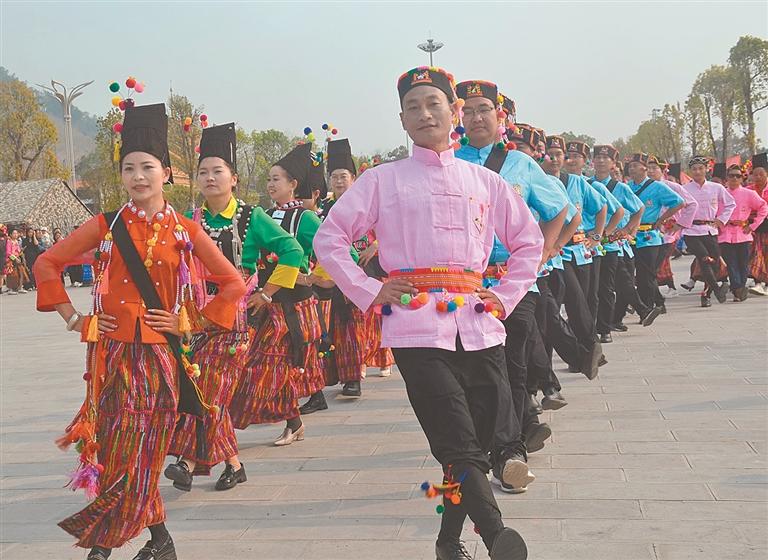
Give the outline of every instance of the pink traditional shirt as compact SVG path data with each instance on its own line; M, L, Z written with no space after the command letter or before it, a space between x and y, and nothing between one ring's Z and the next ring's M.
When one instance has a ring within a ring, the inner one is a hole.
M682 187L697 201L698 205L693 221L702 221L713 222L717 219L724 223L728 221L736 206L734 199L722 185L710 181L706 181L700 185L693 180ZM718 231L714 224L707 224L697 225L693 224L690 228L684 228L683 234L690 236L718 235Z
M755 191L761 197L768 202L768 185L767 185L763 188L762 192L759 192L759 187L755 184L750 184L746 186L747 189Z
M379 257L382 268L389 273L400 269L446 267L483 272L488 264L495 233L510 252L506 273L492 290L504 306L504 314L510 314L536 278L543 247L541 231L521 197L497 174L484 167L457 159L452 149L440 153L414 145L412 157L367 170L334 206L314 237L314 248L319 261L343 292L363 311L370 306L382 287L382 282L366 275L353 261L349 253L349 245L373 228L379 244ZM382 317L382 347L427 347L455 350L457 333L465 350L474 351L505 343L506 336L503 324L489 313L475 311L474 306L481 301L475 294L463 294L466 304L451 312L440 312L436 310L437 297L431 297L426 305L417 309L393 304L391 314Z
M754 191L740 186L734 189L728 189L729 194L735 199L736 207L725 227L720 230L718 239L719 243L739 243L753 241L752 233L744 233L743 228L751 214L755 214L752 223L748 225L750 230L754 231L758 228L768 215L768 203Z
M671 219L685 229L691 227L698 205L693 196L678 183L666 179L662 181L684 199L684 205ZM664 244L676 242L681 235L682 230L678 230L673 233L664 233Z

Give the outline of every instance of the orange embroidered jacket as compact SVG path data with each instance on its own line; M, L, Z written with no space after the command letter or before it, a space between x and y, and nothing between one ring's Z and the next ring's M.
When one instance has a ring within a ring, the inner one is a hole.
M56 305L70 301L59 276L67 265L91 261L93 252L104 238L109 228L103 215L98 215L84 224L69 236L40 255L33 266L37 284L37 310L42 311L53 311ZM108 277L108 292L101 296L104 313L117 317L117 329L105 336L124 342L166 343L164 335L147 326L144 320L146 309L136 286L118 249L114 245ZM192 253L202 261L209 274L207 279L216 283L219 288L218 294L200 311L206 319L224 328L231 328L235 319L238 301L245 294L246 288L242 278L198 224L176 213L179 223L185 227L194 246ZM173 233L176 221L169 211L165 213L152 254L152 265L148 271L166 311L172 311L176 301L180 255ZM153 237L152 221L124 211L121 216L142 260L147 257L147 240Z

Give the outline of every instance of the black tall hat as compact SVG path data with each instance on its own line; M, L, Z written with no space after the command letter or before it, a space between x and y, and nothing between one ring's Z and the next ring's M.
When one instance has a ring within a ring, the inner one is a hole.
M768 153L764 152L762 153L753 155L751 159L752 163L752 168L761 167L768 170Z
M328 142L327 149L328 158L327 161L327 169L329 174L338 169L346 169L353 175L357 174L356 166L352 157L352 150L347 138Z
M171 167L170 156L167 139L168 129L168 121L164 103L150 105L126 107L121 133L120 162L129 154L135 152L146 152L158 158L165 167ZM173 176L171 172L168 182L173 184Z
M309 167L312 163L311 148L311 144L306 143L295 146L291 151L278 161L273 164L282 167L292 178L297 180L298 184L295 194L297 198L301 198L300 193L304 195L308 179ZM311 198L308 196L302 198Z
M313 191L318 190L320 191L319 199L322 200L327 197L328 191L325 173L325 167L323 163L309 161L309 165L308 178L306 182L306 189L296 198L311 198ZM310 196L304 196L302 195L308 192Z
M235 123L229 123L221 125L203 129L199 149L199 162L208 157L219 157L231 165L236 172L237 167L236 164L236 149L237 151Z
M715 163L713 168L712 177L715 178L719 178L723 180L726 178L726 163Z
M681 163L670 163L668 169L668 175L675 177L679 182L681 175L681 167L682 167Z

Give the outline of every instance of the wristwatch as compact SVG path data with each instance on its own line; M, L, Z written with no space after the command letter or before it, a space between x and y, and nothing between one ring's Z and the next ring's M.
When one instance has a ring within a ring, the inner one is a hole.
M595 233L590 234L590 238L595 241L598 242L601 240L601 235L597 234L599 233L593 232Z

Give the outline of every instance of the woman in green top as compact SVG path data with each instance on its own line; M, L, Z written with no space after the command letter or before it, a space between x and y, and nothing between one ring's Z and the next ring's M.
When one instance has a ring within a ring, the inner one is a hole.
M253 367L254 345L248 331L246 307L256 311L268 303L280 289L293 289L303 255L300 245L271 219L261 208L250 206L235 198L233 192L237 184L235 127L233 123L204 129L201 141L196 185L206 199L203 206L187 215L199 223L233 265L241 271L250 288L240 305L240 311L232 331L225 331L208 324L192 340L189 350L201 366L201 376L198 382L204 402L213 405L212 413L205 417L205 460L194 461L199 456L195 420L192 416L184 415L174 435L169 454L179 457L178 462L167 466L165 474L179 490L191 490L192 475L208 475L212 466L224 461L227 465L216 484L216 490L227 490L246 480L245 468L238 458L238 448L230 412L232 398L243 371ZM275 254L277 263L271 275L262 282L262 288L256 288L257 253L245 254L243 247L246 242L250 248ZM200 297L211 298L217 293L216 277L206 273L199 286L206 291ZM198 270L206 271L198 262Z
M267 190L275 205L266 212L271 218L298 241L303 250L298 278L293 289L282 289L255 319L255 336L258 367L242 378L233 400L232 416L235 427L242 429L251 424L286 421L286 427L281 435L274 443L279 446L289 445L295 441L304 439L304 429L299 412L298 399L311 395L324 387L325 377L319 353L321 326L318 316L316 301L309 282L309 264L314 236L321 222L315 213L304 209L300 200L308 186L307 178L311 160L309 143L298 146L270 168ZM254 258L258 249L246 240L244 247L244 261ZM268 257L262 265L268 274L274 264Z

